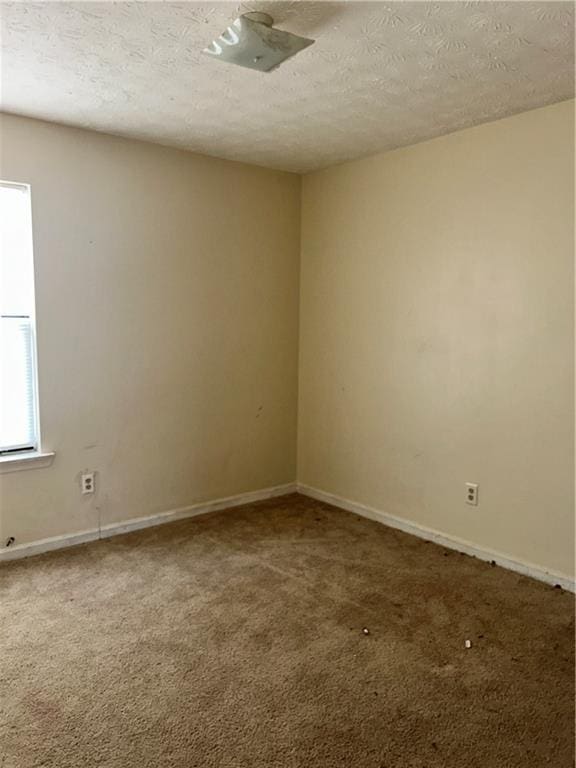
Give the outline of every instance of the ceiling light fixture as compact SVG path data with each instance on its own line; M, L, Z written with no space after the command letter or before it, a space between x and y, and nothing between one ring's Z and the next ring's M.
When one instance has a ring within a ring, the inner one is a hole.
M301 50L311 45L315 41L272 27L273 21L272 17L265 13L252 12L244 14L238 18L215 40L207 48L203 49L203 53L226 62L264 72L270 71Z

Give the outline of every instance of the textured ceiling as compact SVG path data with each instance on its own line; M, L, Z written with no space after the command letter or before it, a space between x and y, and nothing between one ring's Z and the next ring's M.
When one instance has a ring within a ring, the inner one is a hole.
M574 94L574 3L563 2L299 2L210 3L180 2L80 2L2 3L2 110L185 148L206 154L301 172L415 142L472 125L569 98ZM273 15L276 26L315 39L316 43L268 75L224 64L201 54L201 49L221 33L232 20L246 10L263 10Z

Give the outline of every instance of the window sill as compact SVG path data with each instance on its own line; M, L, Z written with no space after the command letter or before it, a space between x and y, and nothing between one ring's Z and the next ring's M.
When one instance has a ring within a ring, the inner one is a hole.
M0 474L32 469L39 469L48 467L52 464L55 454L54 452L39 452L36 451L24 453L0 456Z

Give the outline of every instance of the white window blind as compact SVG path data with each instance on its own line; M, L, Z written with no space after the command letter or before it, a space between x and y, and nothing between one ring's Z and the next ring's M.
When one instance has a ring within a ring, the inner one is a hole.
M37 397L36 356L34 311L34 288L30 189L28 185L0 181L0 453L39 449Z

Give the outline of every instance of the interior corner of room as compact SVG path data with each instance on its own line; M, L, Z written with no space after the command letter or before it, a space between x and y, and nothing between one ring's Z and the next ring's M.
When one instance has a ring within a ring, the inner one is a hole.
M573 444L573 101L566 101L405 148L299 176L11 115L1 116L2 177L29 184L32 191L40 407L43 447L51 454L37 472L4 472L28 465L14 456L1 475L0 537L13 543L0 554L8 558L127 528L190 515L221 501L284 488L322 495L357 512L374 509L384 522L554 582L571 585L574 573ZM82 495L79 480L85 470L96 474L95 494ZM480 485L480 505L465 504L465 483Z
M16 768L574 768L575 495L575 2L316 2L0 2L0 765Z

